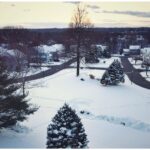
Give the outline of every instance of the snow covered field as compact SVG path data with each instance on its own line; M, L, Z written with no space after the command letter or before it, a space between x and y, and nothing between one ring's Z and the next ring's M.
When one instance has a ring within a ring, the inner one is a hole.
M66 102L76 110L78 114L81 118L87 134L89 141L89 148L130 148L134 147L138 148L143 147L143 148L150 147L150 141L149 143L150 135L150 91L146 89L142 88L131 83L126 75L126 79L125 84L121 84L117 86L102 86L98 80L93 80L89 78L89 74L92 74L96 76L96 78L101 78L104 71L102 70L95 70L81 69L81 74L78 78L74 75L76 74L75 69L65 69L49 77L29 82L28 81L27 87L30 93L28 98L31 99L31 102L39 106L39 110L33 115L29 116L29 120L25 121L13 129L5 129L1 130L0 137L0 148L46 148L47 127L53 117L56 113L59 108ZM90 114L80 114L81 109ZM84 77L85 81L82 81L79 79Z

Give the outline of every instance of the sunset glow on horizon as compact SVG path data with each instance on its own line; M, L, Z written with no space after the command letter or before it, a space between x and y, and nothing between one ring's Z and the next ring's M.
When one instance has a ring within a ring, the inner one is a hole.
M77 3L69 1L71 2L0 2L0 19L1 17L0 26L1 28L7 26L22 26L28 28L55 28L53 27L59 28L68 27L68 25L70 21ZM139 3L133 2L82 2L87 8L88 14L91 21L94 25L96 27L150 27L150 2L137 2Z

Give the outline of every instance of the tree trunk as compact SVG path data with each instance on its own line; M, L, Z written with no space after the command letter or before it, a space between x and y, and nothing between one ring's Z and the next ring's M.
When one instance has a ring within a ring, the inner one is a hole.
M23 92L23 96L25 96L25 77L23 77L23 81L22 83L23 85L22 84Z
M78 77L80 73L80 35L78 36L77 49L77 65L76 76Z

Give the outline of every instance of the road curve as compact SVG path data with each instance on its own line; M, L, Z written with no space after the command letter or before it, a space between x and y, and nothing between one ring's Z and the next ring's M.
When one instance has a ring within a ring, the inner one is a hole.
M137 85L147 89L150 89L150 82L146 80L144 80L146 79L142 77L137 69L135 69L131 63L129 61L127 57L121 57L121 61L124 68L125 73L126 73L131 81Z
M53 66L49 69L45 71L43 71L39 73L32 75L24 77L25 82L26 81L29 81L38 79L46 77L54 74L57 73L57 72L62 70L68 67L70 67L68 66L76 61L76 58L73 58L68 61L62 64L57 66ZM19 78L20 79L17 79L13 82L15 83L24 81L23 80L23 78Z

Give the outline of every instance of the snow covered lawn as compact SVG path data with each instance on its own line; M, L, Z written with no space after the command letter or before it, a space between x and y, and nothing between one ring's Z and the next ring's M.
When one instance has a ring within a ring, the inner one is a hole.
M83 59L82 58L81 62L80 66L83 67L93 67L104 68L108 68L112 62L116 59L120 60L120 59L116 57L112 57L108 59L104 58L99 58L99 63L92 63L94 64L90 63L85 63L85 60ZM77 63L76 62L72 64L69 66L76 67Z
M45 63L41 63L41 66L44 67L48 67L58 65L60 65L70 60L70 58L60 58L58 62L50 61ZM36 63L30 63L31 66L38 66L38 64Z
M43 71L45 71L51 68L49 67L42 67L40 68L30 67L29 72L27 72L27 76L33 75L39 73Z
M139 69L144 70L146 69L141 66L142 62L143 61L137 60L136 65L135 62L132 58L128 58L129 62L132 64L135 69ZM149 68L149 70L150 70L150 69Z
M28 83L27 87L30 93L28 98L31 98L31 102L41 107L39 109L35 114L30 116L28 120L21 123L21 126L14 127L14 130L10 129L5 129L1 130L0 135L0 148L46 148L47 127L53 117L56 113L59 108L66 102L74 109L76 110L78 114L81 118L87 134L89 141L89 148L128 148L134 147L138 148L143 147L143 148L150 147L150 141L149 143L150 135L150 91L132 84L126 76L126 80L125 84L121 84L117 86L102 86L98 80L93 80L89 78L89 74L92 74L96 76L96 78L101 78L104 71L102 70L95 70L81 69L81 74L78 78L74 75L76 74L75 69L65 69L52 76L30 82ZM79 113L82 110L86 112L83 114ZM81 77L85 79L85 81L80 81Z
M139 73L148 81L150 81L150 72L149 70L147 74L149 75L147 76L145 71Z
M27 71L24 71L19 74L19 73L14 71L14 72L11 73L12 76L17 75L19 77L25 76L29 76L40 73L41 72L45 71L51 68L49 67L30 67L30 69L29 67Z

